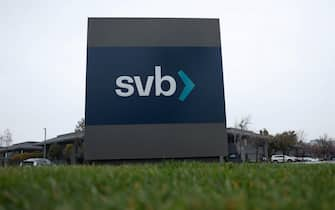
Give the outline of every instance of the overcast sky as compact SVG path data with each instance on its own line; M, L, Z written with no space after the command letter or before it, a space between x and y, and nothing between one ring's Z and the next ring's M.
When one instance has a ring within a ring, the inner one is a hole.
M0 0L0 132L7 128L12 131L14 142L43 139L43 127L47 128L47 138L72 131L77 121L84 116L87 24L87 17L173 17L220 18L223 51L227 122L230 127L244 116L250 115L252 123L249 128L256 131L262 128L266 128L273 134L289 129L304 130L308 139L316 138L325 133L335 137L335 1L317 0L312 1L305 0L251 1L225 0L211 1L179 0L157 1L112 1L82 1L57 0L57 1Z

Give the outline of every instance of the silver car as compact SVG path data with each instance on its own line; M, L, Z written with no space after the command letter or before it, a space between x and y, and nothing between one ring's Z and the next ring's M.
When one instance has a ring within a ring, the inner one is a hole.
M20 166L43 166L52 165L52 162L49 160L45 158L30 158L25 160L20 163Z

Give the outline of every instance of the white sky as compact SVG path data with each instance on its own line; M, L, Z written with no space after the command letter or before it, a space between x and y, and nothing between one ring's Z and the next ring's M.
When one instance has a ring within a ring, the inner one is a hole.
M48 138L73 130L77 121L84 116L86 55L87 17L207 17L220 18L222 42L224 58L224 72L226 103L227 125L231 126L243 116L250 115L252 120L251 129L256 131L266 127L272 134L289 129L304 130L308 139L316 138L325 133L335 137L335 39L335 1L317 0L295 0L261 1L253 0L209 1L183 0L151 1L144 0L138 1L86 1L80 0L76 1L62 0L52 1L0 0L0 132L9 127L13 134L14 142L33 140L42 140L44 126L48 131Z

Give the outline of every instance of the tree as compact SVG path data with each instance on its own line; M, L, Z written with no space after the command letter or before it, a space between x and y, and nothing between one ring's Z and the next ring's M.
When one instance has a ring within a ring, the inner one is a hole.
M242 145L243 136L244 132L248 129L248 127L251 123L251 118L249 114L248 116L244 117L238 122L235 123L235 128L241 129L240 130L241 134L239 135L238 136L239 148L240 158L243 160L247 160L248 158L243 156L248 156L244 154L244 147Z
M82 118L82 119L78 121L75 128L75 132L84 132L85 130L85 118Z
M8 129L4 130L4 131L3 135L0 135L0 146L9 146L11 145L13 140L12 139L12 135L9 129Z
M265 136L269 136L269 133L267 129L266 128L262 128L264 129L260 130L259 134L260 132L260 135Z
M26 152L28 153L24 152L26 153L21 153L13 154L11 157L10 155L9 164L12 165L18 164L24 160L28 159L29 158L42 158L43 156L44 155L40 152Z
M273 144L276 149L281 150L283 154L287 154L288 150L294 146L297 142L297 135L295 131L285 131L285 132L278 134L275 135L273 141L274 141Z
M241 117L243 118L238 122L235 123L235 127L241 129L242 131L247 130L249 125L251 124L251 119L250 115L249 115L245 117Z
M297 134L297 138L298 142L304 142L306 139L306 135L305 131L301 130L300 130L296 132Z
M328 158L332 155L334 144L331 138L329 138L327 134L323 134L325 135L318 137L320 138L316 140L316 144L318 148L316 150L318 154L318 156L324 158L322 159L326 159Z
M269 157L274 154L279 150L279 146L278 141L275 140L273 136L269 141L268 153Z
M75 157L75 161L81 163L82 163L84 159L84 155L83 140L81 139L77 139L74 141L73 148L73 152Z
M73 158L73 144L66 144L65 148L63 149L63 153L64 157L69 164L71 161L72 156Z
M264 128L259 131L260 135L266 137L264 138L266 139L261 142L258 141L257 148L256 152L258 153L258 146L263 146L263 152L265 155L265 148L266 142L268 143L267 146L268 144L267 151L267 156L268 158L271 154L273 149L274 149L272 145L273 141L273 137L266 128Z
M48 158L52 160L59 160L62 154L62 150L60 145L58 144L52 144L49 149L48 154Z

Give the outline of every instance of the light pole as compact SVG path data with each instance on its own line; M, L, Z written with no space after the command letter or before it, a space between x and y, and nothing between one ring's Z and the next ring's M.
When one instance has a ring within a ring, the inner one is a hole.
M46 158L46 128L43 128L44 132L44 148L43 157Z

